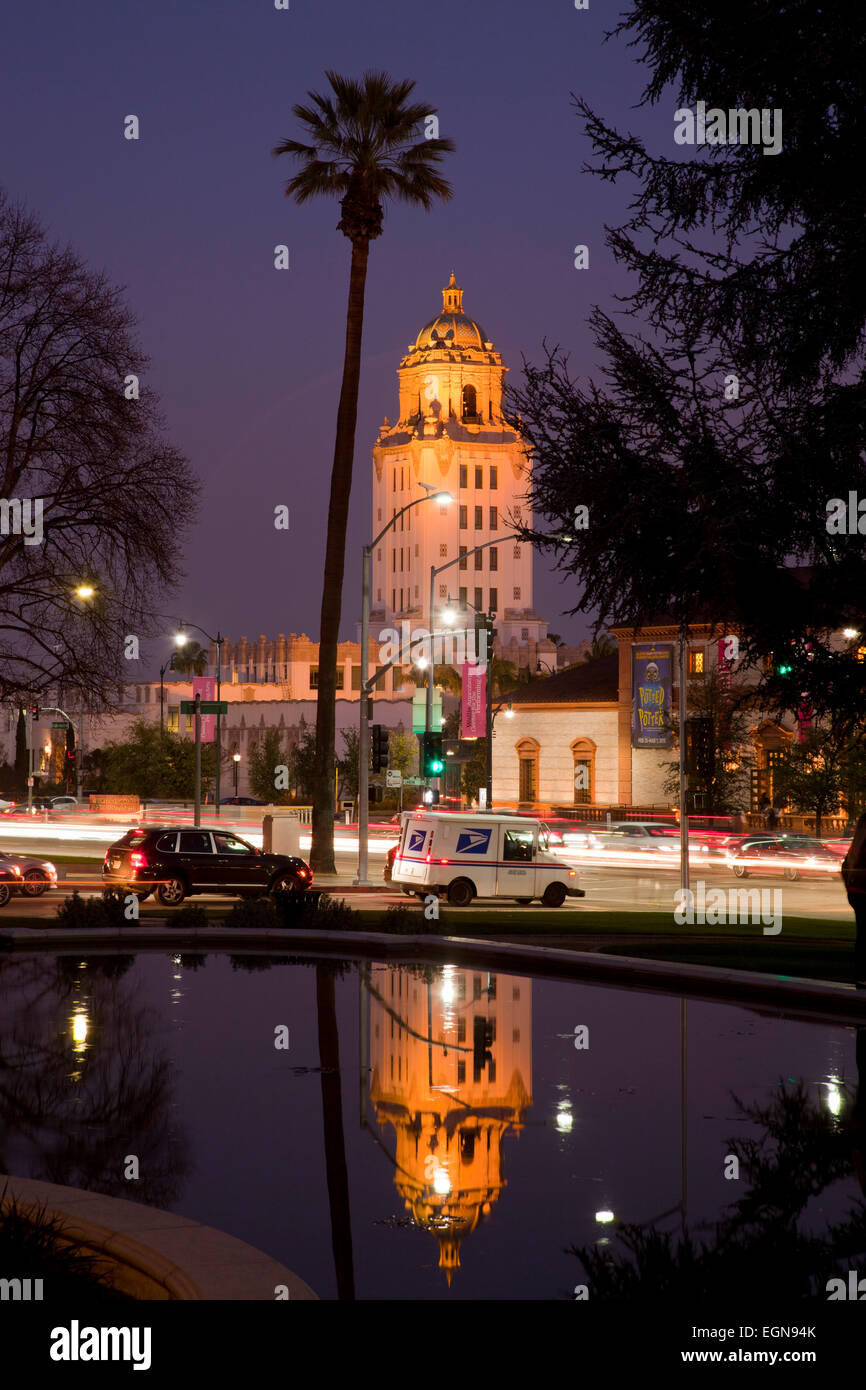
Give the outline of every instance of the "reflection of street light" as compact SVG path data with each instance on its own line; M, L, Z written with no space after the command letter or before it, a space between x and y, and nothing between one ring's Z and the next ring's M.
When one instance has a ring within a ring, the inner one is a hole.
M598 1224L608 1224L615 1221L615 1213L609 1209L601 1209L595 1213L595 1219Z

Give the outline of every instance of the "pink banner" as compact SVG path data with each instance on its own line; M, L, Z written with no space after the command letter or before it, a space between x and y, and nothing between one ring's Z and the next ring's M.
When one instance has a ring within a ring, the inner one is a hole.
M194 677L192 681L192 696L200 695L203 702L216 700L216 680L212 677ZM215 734L215 714L203 714L201 718L201 742L214 742ZM194 738L194 714L190 717L190 730Z
M808 741L813 728L814 709L808 700L808 696L803 692L802 702L797 712L798 732L798 743L803 743Z
M486 736L486 682L487 670L486 666L476 666L465 662L461 667L462 685L462 705L461 736L465 738L479 738Z

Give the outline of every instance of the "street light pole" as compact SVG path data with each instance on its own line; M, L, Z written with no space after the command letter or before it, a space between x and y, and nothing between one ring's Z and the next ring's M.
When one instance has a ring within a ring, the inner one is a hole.
M451 494L444 490L434 490L431 485L421 484L425 489L425 496L414 500L399 510L374 538L370 544L363 547L362 558L361 674L359 725L359 812L358 816L359 842L358 873L352 884L356 886L371 886L368 876L369 807L369 752L370 742L369 727L372 720L372 692L367 689L369 678L369 637L371 594L371 565L372 551L388 530L394 527L399 517L413 507L428 501L452 501Z

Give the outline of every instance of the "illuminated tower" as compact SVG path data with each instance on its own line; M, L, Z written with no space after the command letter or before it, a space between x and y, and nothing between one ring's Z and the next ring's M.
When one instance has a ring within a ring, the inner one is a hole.
M532 547L510 539L509 517L532 523L527 498L529 470L520 435L501 418L505 364L483 328L463 312L463 292L452 275L443 293L443 310L423 327L399 365L399 418L391 425L386 417L373 450L373 534L406 503L423 495L419 481L451 492L453 504L414 507L382 540L372 557L372 631L407 618L415 625L429 627L430 570L484 542L502 540L437 577L434 594L436 608L450 600L495 613L498 643L534 644L546 637L547 623L532 610Z

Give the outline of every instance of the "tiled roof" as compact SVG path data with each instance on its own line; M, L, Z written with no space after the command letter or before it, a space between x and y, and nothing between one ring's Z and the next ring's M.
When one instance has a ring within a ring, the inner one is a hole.
M514 705L523 704L573 704L607 702L616 703L618 699L618 679L619 659L618 652L592 661L579 663L555 675L538 679L511 691L502 698Z

